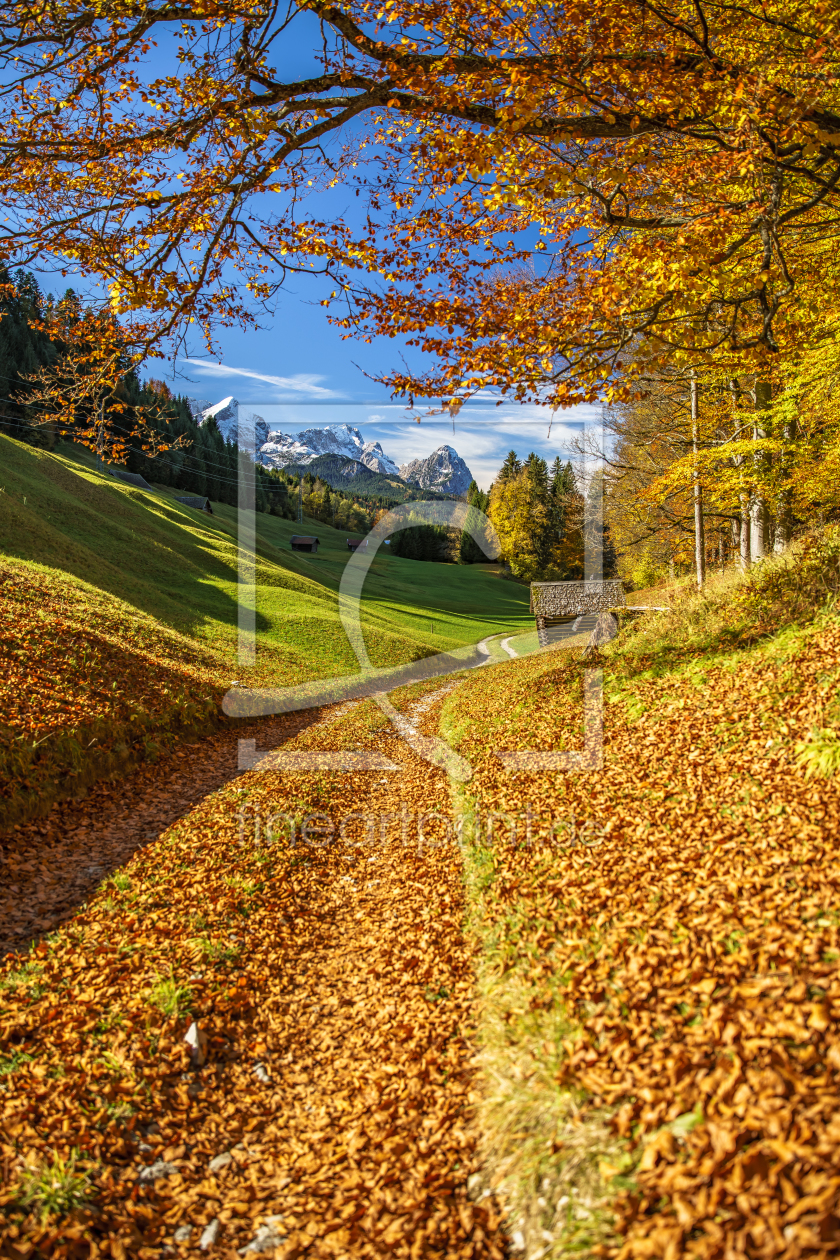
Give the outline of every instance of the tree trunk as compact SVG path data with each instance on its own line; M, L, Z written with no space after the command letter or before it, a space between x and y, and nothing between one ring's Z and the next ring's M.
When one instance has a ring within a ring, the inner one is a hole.
M783 484L780 491L774 542L774 551L778 553L783 552L791 542L792 526L791 495L789 486L785 484L789 475L790 458L786 452L782 457L782 474ZM796 434L796 425L794 420L787 420L784 425L783 436L786 444L794 441Z
M694 518L696 577L698 589L702 589L705 581L705 551L702 488L696 462L698 451L698 402L696 377L692 371L691 388L691 407L693 451L695 459L694 476Z
M762 490L759 486L753 496L750 508L750 547L752 563L760 560L766 555L768 548L769 518L767 506ZM765 411L769 408L771 397L771 388L769 382L756 382L755 391L755 405L757 411ZM767 437L766 430L757 423L753 431L754 439L761 439ZM766 456L757 453L754 457L754 466L759 469L765 464Z
M743 492L740 496L741 513L740 520L740 567L744 574L751 568L749 496Z

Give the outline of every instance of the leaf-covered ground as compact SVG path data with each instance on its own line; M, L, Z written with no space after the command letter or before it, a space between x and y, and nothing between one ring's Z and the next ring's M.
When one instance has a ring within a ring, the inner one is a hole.
M94 779L139 760L153 759L189 734L209 730L218 719L220 699L228 682L225 661L211 650L143 616L110 595L45 569L3 558L0 567L0 821L6 826L59 795L68 796L86 788Z
M805 773L821 740L831 742L840 673L840 622L828 613L803 630L788 629L748 650L733 651L717 621L703 646L702 621L665 651L654 621L630 651L619 644L601 659L606 695L605 765L598 773L524 775L505 772L495 750L579 748L582 742L582 671L580 653L556 651L470 676L447 703L444 728L478 770L458 806L482 819L469 859L476 932L484 948L485 989L498 1008L513 976L520 999L488 1059L490 1070L512 1065L534 1083L531 1098L508 1103L520 1132L490 1134L518 1242L528 1255L564 1256L572 1245L626 1257L798 1257L835 1253L840 1245L840 834L840 782ZM577 1139L590 1117L596 1135L584 1160ZM520 1157L528 1133L543 1144L527 1165ZM558 1116L556 1130L541 1130L540 1113ZM494 842L487 844L487 820L495 811ZM594 1165L601 1189L591 1190Z
M407 690L391 698L431 732L438 722L476 770L467 787L454 786L410 750L371 701L256 729L258 748L377 750L401 768L343 774L237 770L232 730L170 753L116 789L105 786L12 833L2 853L14 952L0 966L0 1253L3 1257L216 1255L466 1257L597 1255L619 1257L812 1257L836 1253L840 1239L840 940L839 781L821 776L837 764L840 621L829 611L812 616L832 570L821 551L810 568L631 627L597 660L568 647ZM495 752L581 747L583 669L602 668L606 691L605 766L597 773L508 774ZM803 601L802 626L767 632ZM453 829L451 791L463 827Z
M477 1140L471 1095L472 954L462 935L463 889L458 851L435 843L435 818L426 821L424 845L416 844L416 815L448 805L446 780L396 739L372 704L360 704L296 738L294 748L377 748L402 766L402 772L292 776L250 771L209 796L114 873L70 919L28 953L10 957L0 969L0 1137L3 1167L0 1225L3 1256L160 1256L162 1244L181 1254L197 1254L209 1228L216 1254L230 1256L247 1245L281 1256L501 1257L504 1246L491 1200L473 1204L466 1193ZM208 1039L206 1065L193 1067L184 1037L193 1019ZM87 851L110 842L112 819L85 815ZM50 1178L64 1186L66 1215L40 1216ZM344 837L317 830L345 820ZM283 814L298 821L293 846ZM309 839L302 843L299 821L310 817Z

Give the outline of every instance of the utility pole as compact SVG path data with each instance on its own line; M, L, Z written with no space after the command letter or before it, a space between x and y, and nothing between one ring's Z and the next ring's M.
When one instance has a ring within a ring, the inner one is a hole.
M99 409L99 428L97 444L98 472L102 472L102 453L104 442L104 420L105 398L103 396L100 402Z
M698 589L702 589L705 579L705 549L703 511L702 488L697 465L698 449L698 399L696 373L692 368L690 389L692 432L692 443L694 460L693 483L694 506L696 576Z

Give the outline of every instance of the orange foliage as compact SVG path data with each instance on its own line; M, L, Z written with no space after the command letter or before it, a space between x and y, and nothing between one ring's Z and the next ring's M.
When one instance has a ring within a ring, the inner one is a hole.
M745 369L796 344L837 300L835 250L840 158L837 10L811 0L731 5L680 0L663 9L641 0L599 0L554 7L532 0L509 11L474 0L298 5L291 18L317 16L325 36L312 39L321 72L295 82L274 67L279 24L271 8L250 0L210 0L190 11L166 1L151 10L120 0L104 9L17 1L2 6L6 68L0 141L9 214L0 229L0 257L52 255L108 279L116 311L145 310L161 333L249 318L249 301L266 299L289 269L324 270L357 302L346 323L355 331L406 336L442 361L426 379L398 371L387 379L398 390L456 397L485 384L559 404L590 396L623 365L628 346L650 364L668 358L736 362ZM350 179L368 156L382 164L382 178L363 185L369 216L363 229L301 213L304 192ZM354 273L367 268L388 278L384 290L356 290ZM529 277L509 264L550 259ZM167 70L152 66L152 49L165 50ZM353 128L343 148L334 137Z

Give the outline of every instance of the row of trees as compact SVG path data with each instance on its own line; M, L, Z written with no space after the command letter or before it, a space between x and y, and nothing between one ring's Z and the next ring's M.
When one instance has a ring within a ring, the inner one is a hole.
M532 452L522 462L515 451L510 451L487 497L487 512L500 538L503 556L514 575L526 580L579 580L585 577L611 576L615 573L616 557L608 525L604 527L600 503L603 488L600 476L591 479L584 492L578 484L571 462L563 463L557 456L549 468L544 459Z
M300 501L304 515L354 535L366 534L372 527L377 515L377 505L370 501L362 501L345 491L334 488L311 473L303 474L298 478L280 471L279 477L288 481L289 491L296 506Z
M648 378L636 397L606 410L604 440L600 445L607 464L607 513L629 576L642 583L691 569L701 587L709 569L735 565L745 572L770 553L783 551L795 534L840 514L840 348L828 339L796 356L780 359L773 373L736 375L696 369L663 371Z
M390 553L415 559L469 564L487 562L488 557L474 535L481 533L483 517L489 517L501 544L501 559L515 576L524 580L579 580L585 577L615 576L616 555L609 524L604 524L602 506L604 479L600 472L590 479L585 495L580 489L571 463L555 458L550 470L545 460L532 451L523 462L515 451L510 451L488 492L482 491L474 480L467 491L468 516L460 535L440 526L419 523L392 536Z

